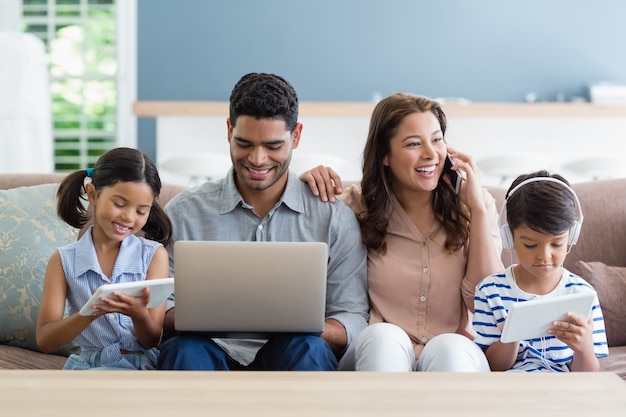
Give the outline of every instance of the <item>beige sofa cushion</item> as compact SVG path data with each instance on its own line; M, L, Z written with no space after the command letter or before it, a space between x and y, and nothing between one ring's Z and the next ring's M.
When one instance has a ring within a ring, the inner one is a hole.
M583 278L593 286L597 292L600 303L604 316L607 339L609 346L622 346L626 345L626 304L624 300L626 297L626 267L620 267L608 266L601 262L591 262L577 261L571 272L575 273Z

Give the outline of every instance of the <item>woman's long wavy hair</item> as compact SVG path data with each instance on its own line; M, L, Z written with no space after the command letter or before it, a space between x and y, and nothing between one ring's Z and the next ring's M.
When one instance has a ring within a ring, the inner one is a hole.
M387 97L379 102L374 109L371 119L366 143L363 154L362 201L365 211L358 214L364 244L369 249L373 249L381 253L386 253L385 239L392 210L392 175L389 167L383 164L383 160L390 152L390 141L404 118L408 115L415 113L432 112L440 123L442 134L446 131L447 119L439 103L425 97L402 93L398 93ZM468 210L449 184L445 182L442 175L432 195L432 205L436 218L442 225L447 233L445 248L452 252L462 248L469 236L470 219Z

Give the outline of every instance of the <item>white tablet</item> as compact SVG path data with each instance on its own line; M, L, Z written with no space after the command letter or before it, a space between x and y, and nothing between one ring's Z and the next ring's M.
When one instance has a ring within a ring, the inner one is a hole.
M141 296L143 289L147 287L150 289L150 300L147 307L150 308L158 307L171 295L174 290L174 278L163 278L161 279L155 279L113 284L109 284L99 287L81 309L78 314L85 316L91 316L95 311L93 305L101 303L100 298L105 297L116 299L111 293L116 292L138 297Z
M589 318L593 304L595 294L592 292L584 292L582 293L570 294L553 297L549 297L526 301L512 304L506 318L500 340L504 343L527 340L548 335L547 330L553 327L551 321L558 320L565 320L567 312L571 312L586 320Z

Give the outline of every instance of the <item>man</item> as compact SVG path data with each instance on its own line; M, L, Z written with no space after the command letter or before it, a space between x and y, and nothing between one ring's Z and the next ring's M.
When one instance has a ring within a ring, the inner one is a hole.
M251 73L243 76L235 86L230 96L230 116L227 120L228 138L233 166L225 179L207 183L179 194L165 208L172 221L174 240L191 240L322 241L329 245L326 317L324 329L320 335L277 335L265 340L227 339L212 339L202 335L179 335L168 340L163 344L159 358L159 369L227 370L232 369L265 370L335 370L340 357L353 337L367 325L368 315L366 252L361 242L360 229L353 212L342 203L327 204L313 195L306 184L288 170L293 149L298 147L303 126L298 121L298 100L295 90L285 79L272 74ZM164 329L165 334L173 332L175 308L170 308L166 314ZM170 264L173 269L173 253L170 245Z

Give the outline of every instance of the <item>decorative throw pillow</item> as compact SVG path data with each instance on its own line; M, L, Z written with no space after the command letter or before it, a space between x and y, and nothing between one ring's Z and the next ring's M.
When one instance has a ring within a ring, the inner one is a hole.
M622 346L626 345L626 303L623 302L626 295L626 267L620 267L608 266L601 262L591 262L577 261L571 271L580 276L593 286L597 293L604 317L607 339L609 346Z
M56 195L58 184L43 184L35 186L0 190L0 344L6 344L38 351L35 336L35 330L45 271L49 258L58 247L76 241L78 231L58 218L56 211ZM78 350L76 343L70 343L54 353L67 355Z

